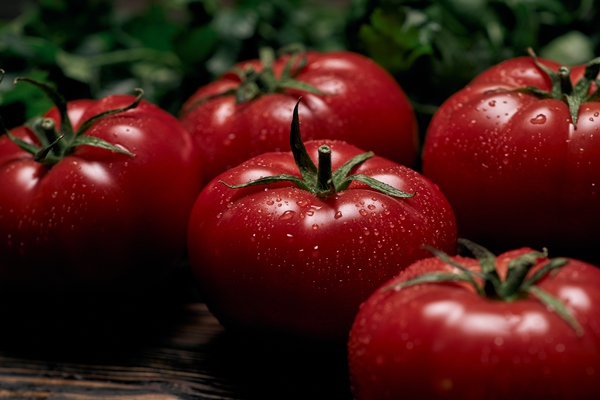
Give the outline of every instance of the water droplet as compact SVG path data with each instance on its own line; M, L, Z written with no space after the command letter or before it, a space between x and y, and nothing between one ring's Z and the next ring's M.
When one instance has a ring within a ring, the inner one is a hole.
M301 207L305 207L309 205L309 202L306 200L300 200L296 202L297 205Z
M306 212L307 217L308 216L312 216L314 215L314 211L312 210L310 210Z
M341 211L337 211L334 216L335 219L338 219L342 217L343 216Z
M273 200L269 200L265 203L270 206L274 205L274 201Z
M312 255L313 258L318 258L319 256L319 246L314 246L313 250L311 255Z
M494 107L496 105L496 101L494 100L490 100L488 103L488 104L490 107Z
M369 206L368 204L368 209L371 210L375 210L376 208L376 206L372 204L370 204Z
M368 212L366 210L362 209L360 210L359 211L360 215L364 216L368 215Z
M263 141L267 139L267 130L265 129L263 129L260 131L259 140Z
M58 194L58 192L56 191L54 191L51 196L52 198L56 198Z
M313 230L317 230L319 226L317 225L319 224L313 224L312 227Z
M296 213L295 211L291 210L286 210L284 213L283 212L279 218L281 220L289 220L293 218Z
M589 120L590 122L594 122L594 118L592 117L590 117Z
M538 115L531 119L530 120L531 123L534 124L538 125L543 124L545 123L547 119L545 115L543 114L538 114Z

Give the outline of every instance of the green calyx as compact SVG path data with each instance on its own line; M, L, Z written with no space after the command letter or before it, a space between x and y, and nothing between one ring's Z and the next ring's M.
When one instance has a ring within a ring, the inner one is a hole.
M329 93L324 92L307 83L300 81L296 79L297 74L306 66L308 62L306 49L301 44L292 44L281 49L276 53L272 48L264 47L259 50L259 57L262 69L258 71L250 65L244 69L234 68L231 71L237 75L241 82L237 88L201 98L185 109L186 111L193 108L199 104L218 97L229 95L234 95L237 105L249 101L266 94L277 93L282 93L287 89L296 89L304 92L322 95L329 95ZM277 56L282 56L288 54L291 56L279 77L275 77L274 64Z
M230 185L220 180L220 182L233 189L237 189L252 186L271 184L276 182L287 181L302 189L310 192L319 197L326 197L347 189L353 181L363 182L372 188L392 197L403 198L410 198L415 194L404 192L378 180L362 174L349 175L353 169L372 157L375 153L369 152L358 155L348 161L335 171L332 171L331 148L325 144L318 148L318 166L313 163L301 139L298 112L298 108L301 98L300 98L294 108L291 126L290 143L294 158L300 172L301 177L285 174L265 177L238 185Z
M528 49L529 54L533 59L536 65L551 79L552 87L550 92L545 91L533 86L529 86L516 90L522 92L532 94L542 99L555 99L562 100L568 105L573 125L577 126L579 109L582 103L597 101L600 99L600 80L597 78L600 71L600 57L595 58L587 63L583 77L573 87L570 77L570 69L565 66L561 66L556 73L539 62L536 55L532 49ZM596 89L590 95L591 83L595 83Z
M396 285L386 287L385 290L399 290L406 287L418 284L459 281L469 282L480 296L494 300L510 302L525 298L529 295L533 295L542 303L555 312L573 328L578 336L583 335L583 329L576 319L569 313L564 303L535 284L547 275L555 272L569 262L564 258L550 259L532 275L528 276L529 271L536 265L540 259L548 257L546 249L542 252L532 251L514 259L509 263L505 279L501 279L496 269L496 258L489 250L466 239L459 239L458 242L472 253L478 261L482 271L474 271L456 262L446 254L434 248L426 247L432 253L447 264L457 268L460 272L433 272L424 274Z
M60 130L56 130L55 121L49 118L38 117L28 122L27 126L33 131L40 144L29 143L11 134L5 127L4 132L8 138L22 149L33 155L35 160L46 165L54 165L74 150L76 146L87 145L102 148L135 157L132 153L96 137L83 135L91 125L101 119L111 115L123 112L136 107L141 100L143 93L142 89L137 89L137 97L131 104L123 108L106 111L90 118L80 125L77 131L74 130L68 115L66 100L53 88L46 84L24 77L15 79L15 83L22 81L32 84L41 89L54 103L60 113Z

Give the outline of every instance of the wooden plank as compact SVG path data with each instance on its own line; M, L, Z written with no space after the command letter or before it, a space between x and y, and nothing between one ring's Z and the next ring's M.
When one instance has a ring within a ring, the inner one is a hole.
M126 303L121 300L97 308L86 303L50 302L44 306L39 298L23 307L8 304L5 298L0 309L3 319L0 335L0 399L106 400L241 399L309 399L350 400L344 349L310 348L291 342L257 341L251 338L232 335L224 330L202 302L201 294L195 292L189 276L184 273L167 282L149 299L136 296L136 301Z

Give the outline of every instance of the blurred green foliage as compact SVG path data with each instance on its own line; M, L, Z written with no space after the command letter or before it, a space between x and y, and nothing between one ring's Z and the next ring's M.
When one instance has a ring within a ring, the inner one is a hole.
M418 115L422 136L433 112L450 95L464 86L479 72L507 58L526 54L526 48L531 47L541 56L571 65L588 61L600 52L600 17L592 0L573 2L565 0L345 0L329 1L307 0L165 0L145 1L142 8L127 10L108 0L38 0L16 17L0 21L0 67L6 71L6 76L0 87L0 113L8 127L19 125L27 119L44 111L51 106L42 93L24 83L11 84L15 76L28 76L54 83L68 100L78 98L98 98L111 93L129 93L137 86L145 89L145 97L175 115L182 104L198 87L211 81L238 61L257 57L260 46L282 47L287 44L301 42L308 48L321 51L345 49L362 53L374 59L393 74L412 100Z

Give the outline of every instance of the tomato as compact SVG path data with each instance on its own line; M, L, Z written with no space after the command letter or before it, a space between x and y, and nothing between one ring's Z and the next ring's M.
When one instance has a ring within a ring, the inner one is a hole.
M49 111L46 117L15 129L0 138L0 280L2 287L26 291L96 290L137 287L157 280L180 263L185 255L187 223L191 208L200 188L200 167L197 154L189 134L176 118L154 105L129 95L115 95L96 100L58 101L58 108ZM44 133L65 136L44 156L27 151L28 146L42 147L43 141L51 141ZM101 118L90 119L94 116L109 112Z
M300 113L304 123L303 134L306 139L327 139L343 140L407 166L414 165L417 152L417 123L412 107L404 92L390 74L370 59L361 55L344 51L322 53L308 52L304 61L299 61L299 55L285 55L273 61L267 55L262 61L250 60L239 63L235 69L238 73L230 72L211 83L198 89L183 106L180 116L181 122L192 134L201 151L204 162L205 183L226 170L262 153L287 149L290 115L299 96L303 96ZM258 79L256 71L264 72Z
M213 179L201 192L192 210L188 233L189 262L208 307L227 329L251 333L273 333L315 341L335 341L345 343L352 321L360 303L378 286L414 261L430 254L420 247L427 244L454 251L456 236L454 216L446 199L435 185L412 169L360 149L344 141L320 140L303 142L293 139L291 152L269 152L250 159ZM299 138L297 107L291 137ZM317 168L312 161L319 159Z
M600 104L593 79L598 75L598 59L586 66L575 66L570 70L550 61L533 56L510 59L487 70L441 105L430 123L424 143L422 173L438 184L449 200L455 212L460 236L467 237L497 252L525 245L537 248L548 247L558 253L593 261L589 256L599 244L597 227L600 222L600 197L598 189L600 182ZM579 82L573 89L573 82Z
M408 399L573 399L600 398L598 379L600 368L600 270L592 264L574 259L548 259L547 255L527 248L507 251L495 258L486 254L478 260L461 256L426 258L418 261L384 284L363 303L355 319L348 341L349 366L352 388L357 400ZM475 288L460 268L465 268L479 287Z

